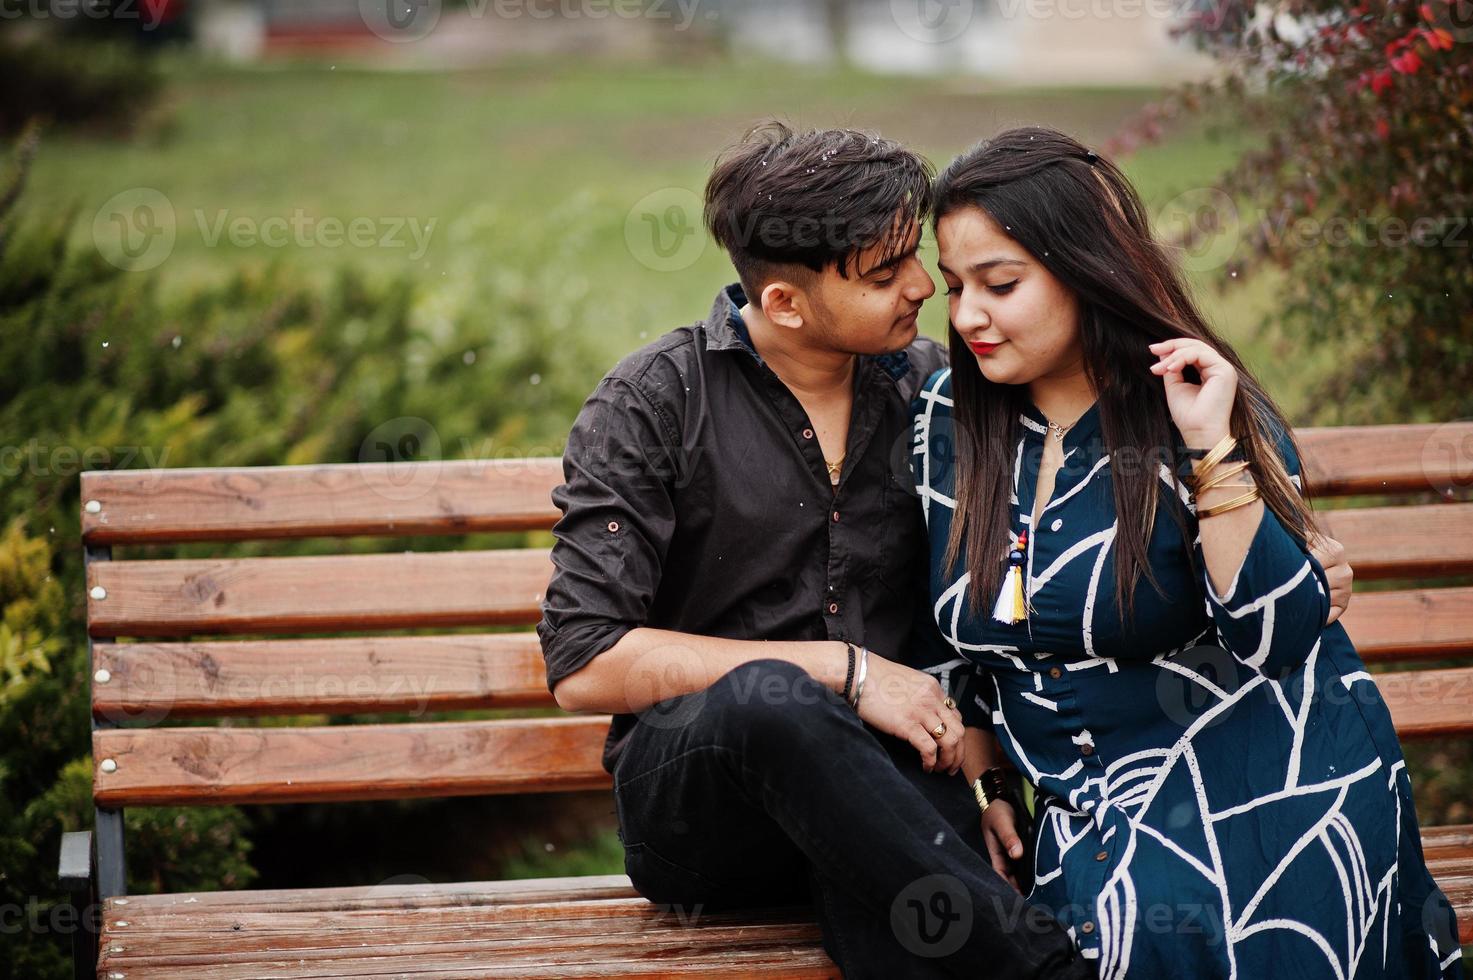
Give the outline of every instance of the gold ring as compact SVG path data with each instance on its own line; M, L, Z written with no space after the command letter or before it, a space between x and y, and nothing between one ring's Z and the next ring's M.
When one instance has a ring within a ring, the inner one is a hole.
M949 709L956 709L956 702L949 696L944 699L943 706Z
M945 722L943 720L936 728L932 729L930 733L933 737L938 740L944 736L947 730Z

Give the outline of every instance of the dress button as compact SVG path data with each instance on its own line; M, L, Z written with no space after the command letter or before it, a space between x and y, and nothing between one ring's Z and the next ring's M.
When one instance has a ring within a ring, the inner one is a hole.
M1050 530L1055 532L1059 531L1063 523L1061 519L1055 519L1050 526Z
M1056 666L1049 669L1049 676L1054 679L1059 679L1062 675L1062 670Z
M828 610L830 614L836 614L839 608L837 603L829 603Z
M1094 747L1090 744L1085 744L1080 747L1081 754L1087 757L1093 755Z
M810 428L805 428L802 434L805 439L812 439L814 436L814 430Z
M1109 854L1107 851L1099 851L1095 856L1096 861L1101 862L1108 860Z
M1092 934L1095 928L1094 923L1090 921L1086 921L1081 926L1081 931L1085 934Z

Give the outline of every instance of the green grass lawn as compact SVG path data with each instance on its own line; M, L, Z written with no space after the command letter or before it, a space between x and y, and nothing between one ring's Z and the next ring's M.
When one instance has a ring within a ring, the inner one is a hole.
M177 238L160 271L166 294L177 295L246 266L281 261L322 280L346 262L385 276L403 274L417 282L428 314L479 276L509 276L550 308L573 296L596 296L605 315L585 325L613 359L645 340L704 315L715 289L732 277L726 259L699 234L698 196L715 153L753 122L772 114L798 125L867 127L914 145L940 165L990 131L1021 123L1051 124L1097 144L1157 93L1147 90L995 90L965 79L922 79L795 71L792 67L579 65L559 59L460 73L375 73L324 64L248 71L178 63L171 70L165 123L129 144L53 136L44 145L29 195L33 207L79 206L78 241L92 248L93 215L117 193L142 186L162 192L172 209ZM1197 125L1123 161L1153 207L1211 182L1245 144L1242 138L1212 139ZM1251 330L1272 297L1271 283L1261 280L1220 295L1207 287L1226 273L1217 270L1200 276L1202 301L1292 410L1297 404L1285 383L1293 376ZM386 245L323 244L310 233L324 219L373 221L375 243L401 219L418 223L423 249L404 225ZM230 224L243 219L253 226L272 218L307 228L307 245L231 241ZM644 211L698 232L670 262L653 256ZM944 332L944 306L934 299L923 313L922 330L936 337ZM498 311L485 310L489 331Z

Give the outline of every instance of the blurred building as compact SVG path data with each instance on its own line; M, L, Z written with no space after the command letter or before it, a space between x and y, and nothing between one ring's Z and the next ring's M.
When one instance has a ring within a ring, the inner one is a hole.
M1154 84L1204 76L1211 62L1171 36L1171 28L1195 6L1212 0L206 0L199 33L205 45L235 58L277 57L319 53L360 58L392 66L456 67L536 55L629 58L696 57L716 51L809 64L843 63L878 72L975 75L1009 84L1052 86Z

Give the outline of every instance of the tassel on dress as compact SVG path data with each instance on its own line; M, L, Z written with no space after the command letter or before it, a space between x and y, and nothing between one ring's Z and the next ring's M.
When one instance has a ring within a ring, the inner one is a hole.
M1024 586L1023 565L1026 557L1027 541L1027 530L1019 534L1017 543L1009 552L1008 557L1009 567L1004 579L993 613L993 618L1006 624L1015 624L1027 618L1027 607Z

